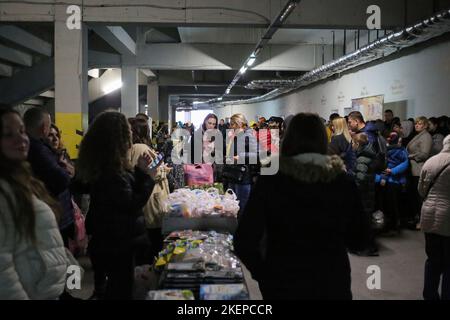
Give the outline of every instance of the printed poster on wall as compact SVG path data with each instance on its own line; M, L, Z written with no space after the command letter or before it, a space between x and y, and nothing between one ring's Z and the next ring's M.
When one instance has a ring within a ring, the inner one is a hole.
M384 95L377 95L379 96L374 96L355 99L352 99L352 111L360 111L364 117L365 121L377 120L378 119L383 119L383 111Z

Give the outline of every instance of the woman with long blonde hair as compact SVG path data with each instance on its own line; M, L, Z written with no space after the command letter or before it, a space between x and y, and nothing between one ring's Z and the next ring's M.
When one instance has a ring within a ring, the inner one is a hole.
M352 148L352 137L348 128L345 118L340 117L334 119L331 126L332 134L331 141L328 147L328 155L337 155L341 157L345 164L348 173L353 175L354 168L356 161L356 157L355 153Z
M230 120L230 134L227 138L226 143L226 150L225 163L222 175L227 188L232 189L236 194L240 204L239 218L245 208L250 195L255 176L258 176L258 147L256 138L253 134L253 130L249 128L247 120L243 114L234 114Z

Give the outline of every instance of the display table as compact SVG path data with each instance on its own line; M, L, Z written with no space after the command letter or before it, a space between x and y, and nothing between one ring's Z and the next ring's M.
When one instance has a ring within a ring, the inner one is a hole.
M215 230L175 230L165 237L165 245L152 269L153 289L147 293L146 300L170 300L174 298L187 298L183 300L197 299L204 300L241 300L256 299L260 298L258 287L247 270L233 252L232 237L229 232L219 233L216 225ZM236 219L222 219L222 222L234 223L236 227ZM203 229L210 229L211 224L205 223ZM189 219L177 219L184 223ZM228 231L230 226L225 226Z

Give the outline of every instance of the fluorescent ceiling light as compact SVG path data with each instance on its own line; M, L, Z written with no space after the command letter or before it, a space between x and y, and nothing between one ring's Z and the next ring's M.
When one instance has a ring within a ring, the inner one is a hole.
M204 103L201 101L193 101L194 106L195 105Z
M222 99L224 98L220 97L219 96L218 101L222 101Z
M242 74L244 74L246 72L247 68L246 66L243 66L240 70L239 72Z
M247 63L248 68L249 67L253 65L255 63L256 59L257 58L250 58Z
M108 94L122 87L122 83L123 84L121 80L117 80L110 83L103 88L103 92L106 94Z
M88 75L91 77L95 78L99 78L100 74L100 70L98 69L92 69L88 71Z
M226 94L229 94L230 93L230 89L227 89L226 92Z

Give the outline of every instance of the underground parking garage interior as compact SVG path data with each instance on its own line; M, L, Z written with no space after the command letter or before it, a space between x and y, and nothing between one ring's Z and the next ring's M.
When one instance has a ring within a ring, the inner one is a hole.
M0 300L450 300L450 12L449 0L312 0L186 1L133 0L0 0ZM177 313L191 315L204 310L189 302ZM271 308L245 309L243 314L271 314Z

